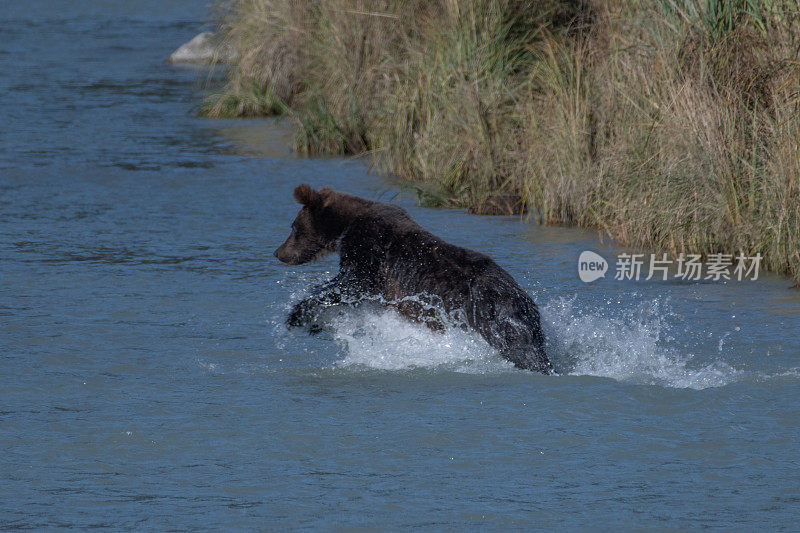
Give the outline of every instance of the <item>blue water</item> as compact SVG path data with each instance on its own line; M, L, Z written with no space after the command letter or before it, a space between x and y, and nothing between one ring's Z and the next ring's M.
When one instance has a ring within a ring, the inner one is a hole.
M532 529L795 529L800 510L800 335L800 296L787 279L774 276L738 283L578 280L576 265L581 250L595 250L610 259L623 250L583 230L540 227L514 217L481 217L420 207L390 179L373 174L364 160L293 158L287 147L287 126L265 121L216 121L194 116L208 73L162 63L172 50L204 27L205 7L192 1L84 2L34 0L0 6L0 425L0 528L223 529ZM450 241L491 254L541 305L551 356L563 375L548 377L512 369L479 338L459 330L438 334L407 323L387 311L348 312L331 319L331 330L314 338L282 327L286 311L312 286L335 273L336 260L296 267L279 264L271 253L286 236L296 209L290 191L302 181L404 205L421 224Z

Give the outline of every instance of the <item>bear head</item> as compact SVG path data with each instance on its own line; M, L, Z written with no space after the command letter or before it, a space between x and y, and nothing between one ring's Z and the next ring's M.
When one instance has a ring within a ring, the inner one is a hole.
M355 197L334 191L327 186L317 191L305 183L294 190L294 197L302 206L291 226L291 233L284 243L273 254L282 262L295 265L318 259L332 252L336 252L341 237L346 227L348 215L353 213L354 200L364 201Z

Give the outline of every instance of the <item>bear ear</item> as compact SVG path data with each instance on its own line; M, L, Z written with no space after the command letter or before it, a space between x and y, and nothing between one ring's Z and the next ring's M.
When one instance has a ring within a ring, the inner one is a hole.
M303 184L294 189L294 197L301 205L312 207L317 206L321 201L321 197L319 193L313 189L307 184Z

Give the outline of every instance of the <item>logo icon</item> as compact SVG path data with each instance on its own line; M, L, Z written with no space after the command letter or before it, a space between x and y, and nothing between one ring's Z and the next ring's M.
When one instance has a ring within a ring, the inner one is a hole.
M581 281L588 283L592 282L600 278L605 276L608 269L608 264L604 258L595 252L589 251L583 251L580 255L578 261L578 274Z

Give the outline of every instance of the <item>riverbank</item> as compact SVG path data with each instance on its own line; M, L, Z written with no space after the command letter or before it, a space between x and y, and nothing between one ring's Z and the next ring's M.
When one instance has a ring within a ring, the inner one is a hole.
M302 153L372 154L377 164L412 184L428 204L467 207L477 213L527 213L541 223L596 227L623 244L678 253L763 255L763 267L800 279L800 19L796 0L704 2L668 0L652 3L539 1L536 9L511 0L438 1L434 2L387 0L368 4L354 0L236 0L222 18L223 44L237 51L225 89L207 99L202 111L209 116L287 115L297 126L295 148Z

